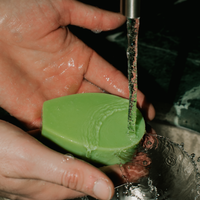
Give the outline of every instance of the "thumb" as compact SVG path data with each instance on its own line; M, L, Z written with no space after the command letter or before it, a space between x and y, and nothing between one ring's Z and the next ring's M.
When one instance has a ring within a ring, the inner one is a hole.
M75 0L65 0L61 1L53 1L54 5L57 9L59 12L61 17L60 20L61 25L66 25L70 24L75 25L93 30L109 30L114 29L118 27L124 23L126 19L124 16L118 13L115 13L107 11L88 5L87 5Z

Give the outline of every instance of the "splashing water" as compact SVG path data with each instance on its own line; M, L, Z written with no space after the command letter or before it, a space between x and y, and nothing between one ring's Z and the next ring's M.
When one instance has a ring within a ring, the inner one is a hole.
M191 200L200 200L200 173L199 173L194 159L195 155L194 153L190 155L184 150L184 143L178 144L173 142L166 138L162 136L150 134L145 134L145 135L138 148L138 152L129 165L126 164L122 166L123 170L121 170L130 180L137 175L136 167L140 169L139 173L143 172L145 168L148 169L148 175L141 177L135 182L130 183L126 183L123 189L124 196L128 196L127 198L121 196L121 200L130 200L128 197L131 197L131 200L170 200L180 200L184 199ZM200 157L196 159L199 161Z
M131 134L135 133L136 114L137 94L137 60L138 48L137 50L138 44L138 40L139 22L139 18L135 18L137 19L127 19L127 30L128 46L127 51L128 67L128 71L129 91L129 102L128 121L128 133Z

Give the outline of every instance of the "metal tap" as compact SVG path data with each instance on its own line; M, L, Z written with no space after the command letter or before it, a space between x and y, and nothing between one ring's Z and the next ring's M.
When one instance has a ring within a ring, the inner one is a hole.
M140 0L120 0L120 10L121 14L122 14L127 17L127 18L132 19L140 17Z

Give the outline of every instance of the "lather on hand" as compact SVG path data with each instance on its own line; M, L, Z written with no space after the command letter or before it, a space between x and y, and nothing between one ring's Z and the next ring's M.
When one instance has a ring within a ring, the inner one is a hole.
M108 30L113 29L121 25L126 20L123 16L86 5L73 0L0 0L0 106L2 107L25 124L31 129L41 128L41 113L43 102L49 99L72 94L84 92L102 92L99 87L113 94L128 98L128 84L127 80L123 75L70 32L66 26L71 24L94 30ZM77 159L70 159L66 162L63 162L63 155L47 148L23 131L18 128L3 121L0 122L0 195L12 199L35 199L48 200L73 198L78 196L87 194L100 199L108 199L112 196L114 191L113 184L109 178L99 170L88 164ZM154 110L151 104L147 103L143 94L138 91L138 106L142 109L147 110L146 114L148 119L152 119L154 115Z

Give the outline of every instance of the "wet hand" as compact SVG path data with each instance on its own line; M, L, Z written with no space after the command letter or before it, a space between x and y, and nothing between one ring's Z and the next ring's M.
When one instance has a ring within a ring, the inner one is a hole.
M30 200L53 200L74 199L72 198L83 196L87 194L98 199L109 199L114 193L113 183L111 181L106 175L96 168L87 163L69 156L65 156L46 147L29 135L13 125L6 122L0 121L0 134L1 138L0 155L1 164L0 165L0 196L2 196L11 199Z
M8 1L0 0L0 89L1 93L0 100L0 105L12 115L22 121L30 128L37 128L41 126L41 113L43 102L49 99L71 94L86 92L102 92L102 89L119 96L128 98L128 83L126 78L112 66L98 55L75 36L68 30L67 25L71 24L94 30L107 30L114 29L126 21L122 15L101 10L81 3L73 0L35 0L12 0ZM154 116L154 111L152 105L146 104L144 95L138 92L138 103L140 107L148 110L147 114L149 119Z
M1 93L0 98L0 105L12 115L22 121L30 128L37 128L41 126L41 113L43 102L50 99L66 95L84 92L102 92L102 89L114 94L128 98L128 84L127 80L124 76L71 33L66 26L70 24L76 25L94 30L107 30L115 28L123 23L125 20L123 16L105 11L85 5L77 1L69 0L56 0L52 1L48 0L37 1L29 0L12 0L8 1L0 0L0 89ZM0 186L0 194L11 199L63 199L88 194L97 198L106 199L113 194L113 186L111 181L102 173L97 169L81 161L72 159L67 162L63 162L63 155L53 151L44 146L21 130L11 125L4 122L0 122L1 145L0 150L0 158L2 162L0 166L0 173L1 177ZM139 107L143 107L148 109L148 117L152 118L154 111L151 105L145 103L145 96L139 92L138 95L138 101ZM97 189L104 187L104 193L99 193ZM102 181L108 183L105 188Z

